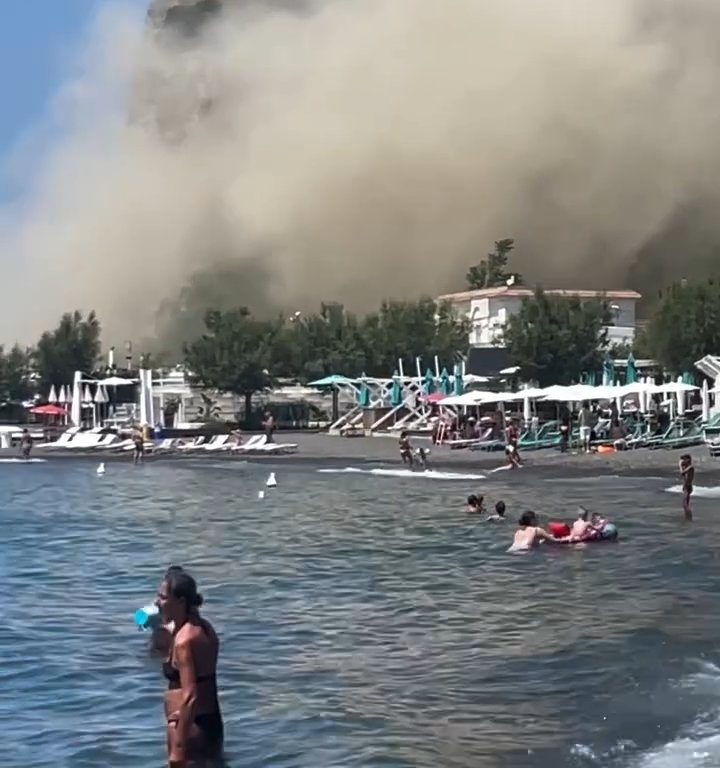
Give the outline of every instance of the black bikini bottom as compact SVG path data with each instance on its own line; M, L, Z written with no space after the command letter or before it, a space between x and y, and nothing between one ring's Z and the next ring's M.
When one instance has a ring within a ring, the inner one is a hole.
M205 744L209 747L214 747L221 748L224 737L224 729L222 717L219 711L213 713L197 715L194 719L195 725L202 734Z

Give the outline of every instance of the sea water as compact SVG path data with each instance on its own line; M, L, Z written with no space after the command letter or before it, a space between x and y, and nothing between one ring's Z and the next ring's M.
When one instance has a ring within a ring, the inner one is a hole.
M317 768L321 766L395 767L596 766L679 768L720 765L720 523L713 498L694 500L695 522L683 523L678 496L664 492L675 480L609 478L567 483L535 479L531 470L466 481L316 471L322 467L263 466L202 463L109 464L104 478L96 477L95 462L51 460L44 464L0 466L0 580L4 596L0 635L0 725L6 766L157 768L164 764L161 672L133 618L135 610L151 601L166 566L178 563L190 568L207 600L203 610L222 638L219 680L230 767ZM576 503L598 511L619 524L619 543L543 549L521 557L507 554L514 524L489 524L463 514L467 494L484 492L488 505L503 497L512 520L525 508L535 508L543 519L572 519ZM259 500L269 470L275 471L279 484Z

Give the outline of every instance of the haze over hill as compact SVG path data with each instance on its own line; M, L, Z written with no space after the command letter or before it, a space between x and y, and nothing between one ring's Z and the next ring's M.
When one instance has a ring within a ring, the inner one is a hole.
M0 215L0 238L10 268L3 317L7 338L31 339L64 309L96 307L112 339L152 334L159 306L165 301L163 329L184 302L172 302L193 274L201 271L193 303L247 303L258 311L314 306L322 299L338 299L361 311L389 295L408 297L463 288L464 271L500 237L516 237L513 268L546 285L653 289L673 276L701 274L715 266L720 235L717 217L720 110L715 94L720 73L719 6L714 0L483 0L304 0L298 3L237 0L155 0L145 32L128 22L121 3L106 6L80 57L79 73L63 92L61 126L51 152L29 167L34 182L28 199ZM20 310L30 289L37 298L31 314Z

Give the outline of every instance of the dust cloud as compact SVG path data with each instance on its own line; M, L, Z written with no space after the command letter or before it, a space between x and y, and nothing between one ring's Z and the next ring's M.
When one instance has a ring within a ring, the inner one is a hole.
M0 213L0 252L4 254L3 336L28 342L66 310L96 308L112 341L155 334L159 310L183 312L181 290L190 282L222 286L222 298L207 289L207 303L248 304L258 313L318 306L321 299L336 299L359 311L388 296L409 297L463 289L465 271L500 237L516 237L513 268L546 286L655 289L656 281L712 268L719 238L720 104L716 96L720 70L719 6L715 0L547 0L306 0L300 8L225 0L223 11L194 35L151 32L120 3L109 4L98 17L71 78L55 104L49 150L14 162L14 172L27 175L27 194ZM201 278L216 271L232 281Z

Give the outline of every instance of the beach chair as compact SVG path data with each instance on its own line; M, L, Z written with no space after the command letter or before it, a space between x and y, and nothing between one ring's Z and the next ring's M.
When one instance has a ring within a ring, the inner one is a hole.
M244 453L254 448L257 448L266 443L266 435L253 435L249 439L243 443L231 447L232 452Z
M559 446L561 441L560 426L558 420L552 420L544 423L535 433L530 430L525 431L521 436L518 443L518 449L523 451L544 449Z
M206 443L206 437L202 436L197 436L191 443L187 444L178 444L176 447L178 451L186 452L187 451L193 451L202 448Z
M208 451L213 451L224 450L230 436L228 435L218 435L213 437L210 442L201 446L202 449Z
M702 429L693 421L685 419L677 419L662 436L650 439L646 447L653 449L680 449L702 444L704 440Z

